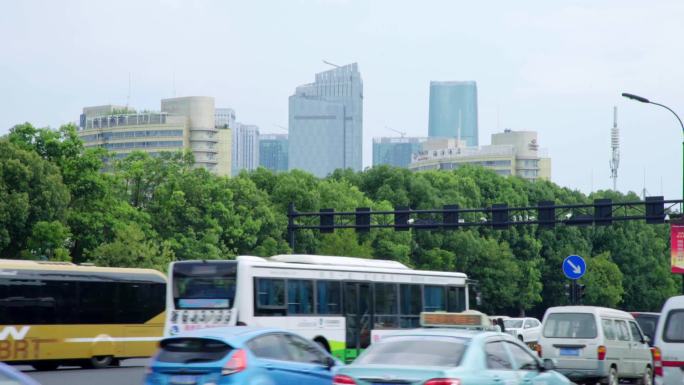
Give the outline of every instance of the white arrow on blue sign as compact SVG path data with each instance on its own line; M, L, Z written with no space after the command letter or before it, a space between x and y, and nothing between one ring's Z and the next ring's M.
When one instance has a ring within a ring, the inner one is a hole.
M564 273L566 277L572 280L576 280L580 278L585 274L586 270L586 264L584 260L581 256L575 255L567 256L563 262L562 268Z

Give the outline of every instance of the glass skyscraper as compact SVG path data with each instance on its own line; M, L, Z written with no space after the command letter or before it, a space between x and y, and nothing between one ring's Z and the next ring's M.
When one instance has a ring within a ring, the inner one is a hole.
M429 119L428 136L432 138L458 138L460 126L460 139L464 141L467 146L478 146L478 120L477 97L477 87L475 81L431 81L430 86Z
M299 169L307 171L319 177L324 177L338 168L350 168L358 172L362 167L362 131L363 85L357 62L316 74L314 82L297 87L294 95L289 97L289 169Z
M273 171L279 172L280 171L288 171L288 134L266 134L259 137L259 165Z
M259 164L259 126L236 123L233 131L232 154L232 175L237 176L242 169L250 171L255 170Z
M379 138L373 138L373 166L384 164L407 169L412 159L412 154L421 151L423 142L427 140L426 138L412 137L383 137Z

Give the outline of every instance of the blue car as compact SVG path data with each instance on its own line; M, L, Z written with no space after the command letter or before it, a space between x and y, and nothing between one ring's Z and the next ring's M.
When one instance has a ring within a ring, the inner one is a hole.
M28 376L1 362L0 363L0 384L5 385L40 385L39 383Z
M225 384L238 385L331 385L333 376L333 370L342 363L320 348L318 344L296 334L282 330L241 327L224 327L199 330L164 339L160 343L160 347L147 370L145 385L221 385Z

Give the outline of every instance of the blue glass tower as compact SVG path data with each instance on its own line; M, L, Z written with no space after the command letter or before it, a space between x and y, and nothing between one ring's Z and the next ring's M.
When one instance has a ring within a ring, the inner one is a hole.
M431 81L430 86L429 121L428 136L432 138L458 138L460 129L460 138L469 146L478 146L478 120L477 97L477 87L475 81Z
M259 136L259 165L270 170L278 172L288 170L288 134L268 134Z

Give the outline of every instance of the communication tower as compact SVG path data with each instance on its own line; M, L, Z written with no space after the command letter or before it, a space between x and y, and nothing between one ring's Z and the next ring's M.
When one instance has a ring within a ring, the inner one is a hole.
M614 106L614 122L613 127L611 130L611 144L612 154L610 162L609 162L611 170L611 179L613 179L613 190L616 191L617 189L617 185L618 169L620 160L619 139L619 129L617 125L617 108L618 107Z

